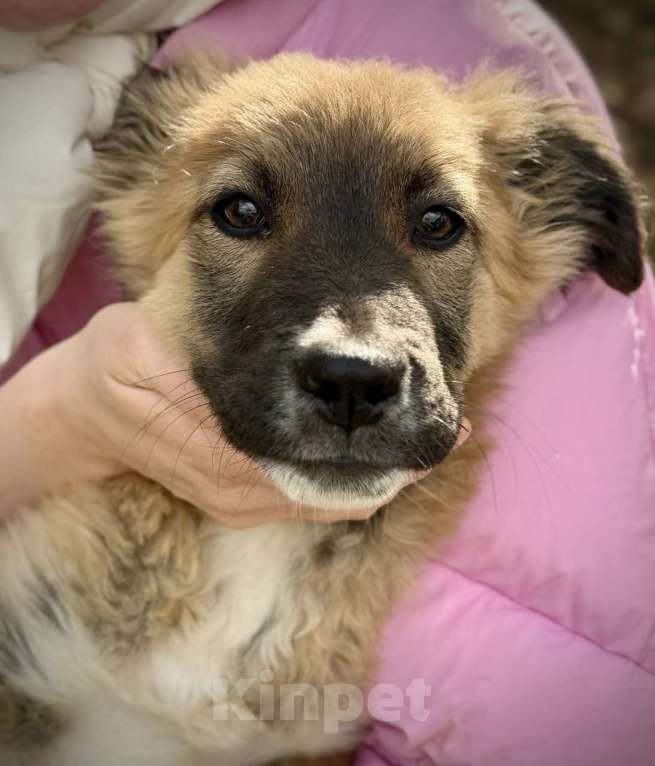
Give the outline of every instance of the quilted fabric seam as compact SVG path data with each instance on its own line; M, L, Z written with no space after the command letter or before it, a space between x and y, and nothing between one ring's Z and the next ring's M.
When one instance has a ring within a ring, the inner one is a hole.
M524 610L544 619L570 634L589 643L604 653L617 657L629 663L655 680L655 671L649 669L628 655L608 648L589 636L561 623L555 618L531 606L521 603L505 592L483 581L477 579L463 572L444 561L439 561L440 565L457 575L480 587L488 590Z

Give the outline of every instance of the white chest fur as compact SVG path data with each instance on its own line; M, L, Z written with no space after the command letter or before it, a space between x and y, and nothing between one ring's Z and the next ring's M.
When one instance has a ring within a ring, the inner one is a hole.
M195 749L215 760L219 752L230 766L261 763L297 752L299 746L309 755L335 747L335 732L325 731L319 720L297 720L293 726L272 726L271 721L288 713L280 711L280 698L273 699L276 670L292 653L292 640L300 631L310 629L306 614L298 607L295 588L299 565L318 536L318 528L285 521L245 531L223 530L206 545L206 565L209 576L208 591L215 599L215 606L191 633L174 636L151 652L130 674L126 687L134 690L135 696L131 701L180 727ZM266 720L258 720L243 699L247 694L255 694L257 703L265 707L258 714ZM301 717L309 712L301 703L296 709ZM135 690L133 681L137 676L140 680Z

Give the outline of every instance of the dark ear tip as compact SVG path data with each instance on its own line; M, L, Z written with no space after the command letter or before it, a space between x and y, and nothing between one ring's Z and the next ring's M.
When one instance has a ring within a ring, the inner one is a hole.
M571 225L586 233L584 266L594 270L612 288L624 294L632 293L642 284L645 271L645 245L644 204L628 171L597 140L561 117L553 119L552 115L546 115L545 124L527 146L517 148L513 167L515 171L510 184L521 186L534 196L537 208L542 216L539 220L540 226L561 228Z
M609 286L626 295L633 293L640 287L644 279L645 273L645 267L643 258L636 253L629 265L622 264L620 268L616 268L617 264L613 264L614 268L607 266L597 266L596 270L599 275Z
M609 285L626 296L636 291L642 284L644 275L642 267L638 275L634 275L630 280L625 279L625 276L614 284Z
M639 257L634 269L631 280L627 282L624 286L623 292L627 293L636 291L643 283L645 276L645 266L643 258Z

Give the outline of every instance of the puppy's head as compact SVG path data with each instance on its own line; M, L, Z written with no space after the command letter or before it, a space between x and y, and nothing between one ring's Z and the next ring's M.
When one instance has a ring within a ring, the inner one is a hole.
M430 71L405 71L387 64L323 62L301 55L287 55L231 72L205 58L162 73L147 72L127 92L112 132L100 150L99 175L106 230L128 287L145 301L171 343L188 356L195 380L209 399L230 442L253 457L295 499L326 507L383 504L401 487L409 472L439 463L454 446L461 423L466 382L476 370L508 349L520 328L550 291L567 284L581 269L593 269L612 287L628 293L642 281L643 231L631 184L621 164L588 133L573 110L531 97L512 76L481 76L462 86L449 85Z

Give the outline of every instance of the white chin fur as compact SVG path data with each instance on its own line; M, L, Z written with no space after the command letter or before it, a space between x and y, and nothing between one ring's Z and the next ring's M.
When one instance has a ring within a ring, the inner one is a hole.
M330 510L362 510L382 506L391 501L410 480L410 471L393 469L381 477L369 480L367 486L359 491L343 489L328 489L309 479L292 467L272 461L264 461L260 465L267 475L289 499L304 505Z

